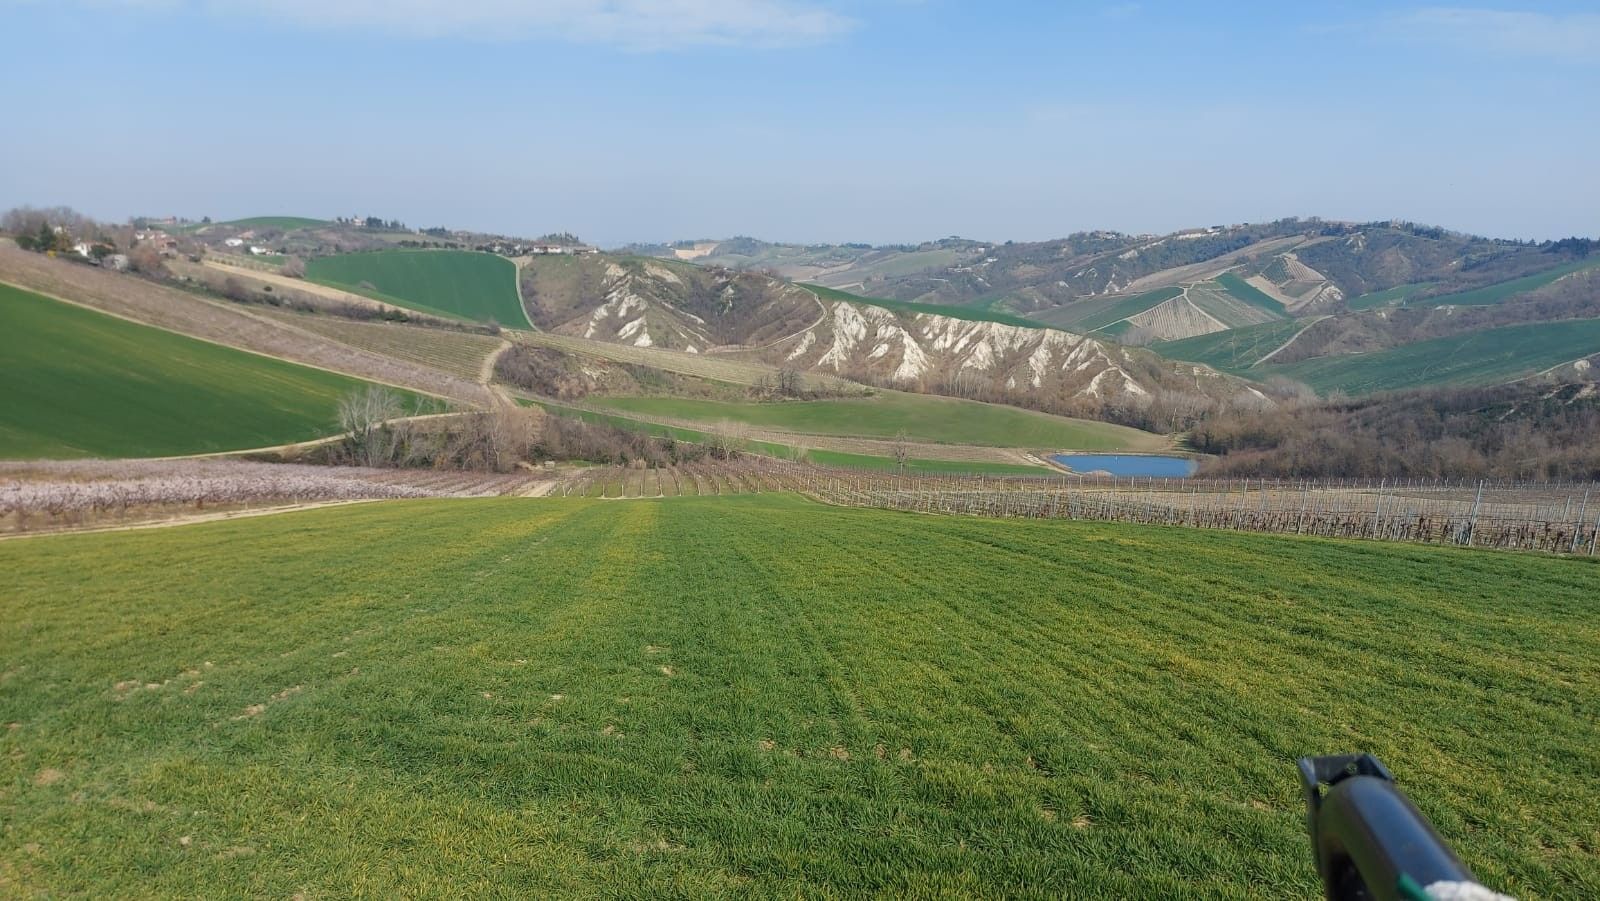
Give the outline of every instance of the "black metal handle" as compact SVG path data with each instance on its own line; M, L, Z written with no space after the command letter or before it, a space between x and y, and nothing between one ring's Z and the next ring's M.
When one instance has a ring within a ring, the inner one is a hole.
M1439 881L1472 882L1474 878L1419 811L1395 786L1393 778L1383 764L1370 754L1343 755L1301 758L1298 763L1307 802L1307 821L1316 865L1329 901L1386 901L1410 897L1402 886L1427 886Z

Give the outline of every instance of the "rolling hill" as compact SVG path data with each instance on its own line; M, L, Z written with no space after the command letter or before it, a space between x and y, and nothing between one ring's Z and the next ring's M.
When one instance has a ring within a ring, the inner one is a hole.
M7 399L0 407L0 458L133 457L190 454L270 446L311 439L336 432L338 399L365 383L340 375L251 354L119 319L0 284L0 380L7 388Z
M473 322L495 321L506 327L525 328L529 323L518 297L516 265L495 254L442 250L388 250L318 257L306 263L307 279L410 309Z
M1178 340L1159 342L1151 346L1153 350L1169 358L1202 363L1220 371L1239 373L1254 366L1269 354L1281 347L1307 326L1310 320L1283 319L1259 325L1226 330Z
M258 216L227 221L218 224L248 229L260 229L267 228L288 231L326 226L330 224L329 220L291 216Z
M1172 364L1151 353L1057 329L1008 323L1005 315L962 309L954 316L932 312L930 307L860 300L842 292L808 289L755 273L644 258L598 255L533 258L525 264L522 288L527 307L540 328L556 334L695 354L738 355L806 372L843 376L871 383L960 395L966 392L1035 392L1049 399L1092 404L1143 397L1168 389L1227 395L1241 390L1236 382L1190 365Z
M1288 364L1270 363L1259 368L1260 373L1282 375L1306 383L1324 394L1335 389L1352 395L1407 388L1455 385L1484 385L1511 381L1600 353L1600 318L1509 326L1420 341L1373 353L1318 357Z
M1600 799L1592 713L1600 704L1594 612L1600 569L1583 560L1415 546L1061 521L1005 521L826 507L783 495L638 501L529 500L399 501L179 528L1 541L0 658L5 660L5 877L24 894L268 896L640 895L1174 897L1316 896L1294 757L1359 746L1398 766L1407 791L1485 882L1527 897L1563 897L1600 879L1588 828Z

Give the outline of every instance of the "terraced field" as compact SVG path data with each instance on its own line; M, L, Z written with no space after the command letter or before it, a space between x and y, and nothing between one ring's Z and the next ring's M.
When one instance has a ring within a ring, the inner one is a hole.
M338 399L365 384L358 380L189 338L0 285L0 384L5 385L5 400L0 405L0 459L163 456L243 449L308 440L335 432Z
M504 342L500 337L384 322L363 322L327 316L271 311L274 315L297 326L364 350L432 367L466 379L478 380L485 362Z
M491 499L396 501L181 528L2 541L0 729L0 871L10 894L97 897L604 896L1316 898L1294 758L1362 748L1378 754L1483 882L1527 900L1600 894L1600 786L1593 723L1600 706L1600 568L1585 560L1135 526L928 516L833 508L768 494L641 501Z
M1167 446L1165 437L1111 424L1055 416L1009 407L935 396L886 391L870 398L768 403L735 403L671 397L592 397L591 404L616 411L705 424L732 422L805 434L892 438L901 433L913 441L1002 447L1089 450L1152 450Z
M524 328L530 327L518 294L515 263L494 254L459 251L386 250L315 258L307 263L307 278L340 289L368 296L398 306L471 322L495 321L507 327Z
M1413 343L1383 351L1364 354L1317 358L1290 364L1268 364L1257 369L1262 375L1281 374L1310 385L1320 392L1337 390L1352 394L1426 386L1492 384L1526 376L1600 352L1600 320L1592 319L1517 325Z

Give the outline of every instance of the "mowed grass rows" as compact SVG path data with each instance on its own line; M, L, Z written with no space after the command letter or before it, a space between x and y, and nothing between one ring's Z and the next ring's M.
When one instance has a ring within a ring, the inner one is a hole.
M494 254L463 251L429 250L386 250L315 258L307 263L307 279L410 309L475 322L493 320L507 327L530 328L519 296L515 263Z
M8 586L0 596L0 722L0 872L15 892L97 896L724 896L1317 897L1293 762L1301 754L1373 750L1484 881L1527 900L1600 894L1597 716L1600 712L1600 567L1581 560L1080 523L1003 522L826 508L786 496L653 501L507 500L384 503L185 528L0 542Z
M163 456L263 447L311 439L335 432L339 398L365 384L358 380L193 339L0 285L0 382L6 389L0 408L0 459ZM402 391L409 403L418 398Z

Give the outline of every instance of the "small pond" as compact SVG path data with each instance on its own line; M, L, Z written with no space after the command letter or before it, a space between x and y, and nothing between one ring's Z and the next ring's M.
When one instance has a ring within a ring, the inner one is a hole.
M1185 457L1150 455L1120 454L1060 454L1051 456L1053 460L1078 473L1102 472L1121 477L1186 477L1193 474L1197 466L1195 461Z

